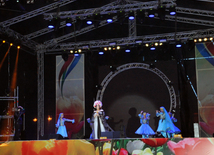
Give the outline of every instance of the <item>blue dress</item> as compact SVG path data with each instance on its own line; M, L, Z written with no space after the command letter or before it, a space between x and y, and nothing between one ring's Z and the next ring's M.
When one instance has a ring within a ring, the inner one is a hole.
M159 132L165 137L167 137L167 134L166 133L171 130L172 134L173 133L175 132L174 125L172 122L172 121L168 113L164 107L160 107L164 109L164 112L157 112L156 115L157 117L161 117L160 118L158 126L157 132Z
M171 130L167 131L168 133L177 134L181 132L179 128L174 125L174 122L177 122L177 119L172 116L171 119L173 123L174 129L175 131L174 132Z
M66 121L74 123L74 119L72 120L63 118L62 120L58 119L56 126L57 128L58 126L58 129L57 134L58 134L62 135L63 139L65 137L68 137L67 132L66 126L64 125L65 121Z
M141 135L143 135L144 138L144 136L147 137L150 135L154 135L155 133L149 125L149 119L150 119L148 115L147 116L145 119L142 114L139 114L141 124L142 124L137 130L135 133Z

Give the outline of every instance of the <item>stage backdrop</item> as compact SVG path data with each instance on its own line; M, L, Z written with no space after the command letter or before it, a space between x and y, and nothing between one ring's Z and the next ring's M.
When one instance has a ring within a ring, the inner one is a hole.
M154 73L148 70L138 68L126 70L122 72L115 76L107 86L102 99L103 103L103 108L107 114L110 118L108 121L109 125L116 131L124 131L124 135L121 135L121 137L128 137L133 138L141 136L133 134L140 126L140 121L138 115L142 110L146 112L150 113L150 120L149 124L154 131L158 130L157 129L159 119L156 115L156 110L159 110L160 106L164 106L168 112L170 108L170 97L169 92L166 85L160 77ZM161 71L173 82L173 86L177 95L178 90L177 81L177 66L176 61L161 61L155 63L154 67L158 68ZM106 76L111 71L108 66L101 66L99 69L99 80L100 84ZM180 129L180 123L179 106L176 107L175 118L179 119L175 125Z
M195 50L196 64L197 87L198 100L199 118L199 123L200 127L199 132L201 137L209 137L213 136L214 130L214 81L213 83L214 77L214 46L212 42L208 43L200 43L196 44Z
M69 122L66 123L66 126L68 133L69 138L82 138L84 135L84 116L85 98L84 89L85 91L84 84L84 55L75 56L73 55L69 55L67 61L64 61L61 56L57 56L56 59L56 122L60 113L64 113L64 118L73 119L75 119L75 123L73 124Z

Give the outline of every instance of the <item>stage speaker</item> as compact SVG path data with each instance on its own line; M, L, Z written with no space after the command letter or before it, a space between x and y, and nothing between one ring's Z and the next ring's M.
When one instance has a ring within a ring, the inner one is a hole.
M109 139L116 138L120 138L120 131L115 131L111 132L101 132L101 137L105 137Z

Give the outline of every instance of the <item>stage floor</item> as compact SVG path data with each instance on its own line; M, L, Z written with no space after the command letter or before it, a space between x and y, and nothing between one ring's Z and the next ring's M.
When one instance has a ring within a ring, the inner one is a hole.
M0 154L3 155L132 155L178 155L214 155L214 138L174 138L170 139L164 138L159 138L137 139L127 139L110 139L88 140L84 139L68 140L58 140L52 139L48 140L18 141L8 141L0 144Z

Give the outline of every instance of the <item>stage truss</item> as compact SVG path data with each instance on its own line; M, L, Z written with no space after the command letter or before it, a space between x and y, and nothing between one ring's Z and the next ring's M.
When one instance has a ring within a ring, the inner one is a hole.
M166 75L161 71L157 68L151 67L151 65L143 63L127 63L129 64L125 64L118 67L113 71L110 72L104 79L101 83L101 85L102 89L97 92L96 100L100 100L102 101L105 90L108 85L115 76L124 71L131 69L137 69L135 68L144 69L150 71L155 74L159 76L162 79L166 86L169 92L170 102L170 107L169 111L173 111L173 114L176 110L176 96L174 88L170 83L170 81Z

